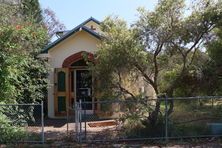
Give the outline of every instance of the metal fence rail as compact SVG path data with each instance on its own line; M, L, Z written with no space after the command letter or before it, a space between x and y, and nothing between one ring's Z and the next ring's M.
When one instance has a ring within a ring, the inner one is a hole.
M44 119L43 106L43 102L40 103L42 104L0 104L0 144L3 143L18 143L22 142L29 143L44 143Z
M197 138L210 137L222 137L222 96L197 96L195 97L180 97L170 98L166 97L158 98L153 98L134 100L109 100L90 102L77 102L75 106L76 136L76 140L80 142L122 141L137 140L163 140L167 141L170 139ZM156 101L161 101L156 123L152 125L149 119L150 114L155 108ZM89 111L85 106L90 104L93 106L94 110Z

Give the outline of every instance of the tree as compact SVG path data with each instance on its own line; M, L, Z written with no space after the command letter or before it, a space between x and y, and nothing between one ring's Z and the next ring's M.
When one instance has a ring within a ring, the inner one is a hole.
M22 0L20 5L21 15L25 19L32 20L36 23L41 24L46 27L48 34L50 40L56 32L63 30L65 30L65 28L64 24L62 24L56 16L54 12L49 8L45 9L41 9L38 0Z
M45 92L48 85L46 76L47 74L47 66L46 62L36 57L43 47L48 41L48 36L45 27L26 17L22 17L21 13L20 6L2 3L0 5L1 12L0 19L1 28L0 26L0 104L33 103L37 103L45 98ZM29 105L29 112L24 112L24 106L8 107L1 106L0 111L1 118L0 119L0 123L2 128L0 128L1 138L0 142L3 143L11 142L15 140L20 140L26 136L26 132L21 127L21 121L23 125L28 122L34 121L33 118L34 107Z
M64 24L61 23L58 19L55 14L51 9L47 8L48 9L43 9L43 13L42 11L44 25L46 28L48 32L49 37L50 39L54 36L56 32L60 31L64 31L66 29L64 25Z
M21 0L20 8L21 10L21 14L24 18L25 16L25 19L29 19L29 20L31 19L35 21L35 23L42 23L43 20L42 11L40 7L39 1L37 0Z
M10 103L14 104L39 103L39 101L46 99L46 90L48 86L47 80L48 68L46 61L37 57L43 48L49 41L49 36L44 23L38 1L34 0L29 1L23 0L22 3L18 3L15 5L11 5L11 3L0 3L0 73L0 103L10 104ZM24 112L24 106L7 107L1 106L0 111L0 125L4 128L0 128L1 137L0 142L5 143L23 139L27 133L19 126L23 126L26 123L35 122L33 119L34 106L28 106L28 112Z
M201 47L207 40L208 36L216 26L220 23L222 14L221 9L221 2L203 0L198 3L199 5L194 7L190 15L184 16L185 5L183 0L173 1L175 0L160 0L154 12L149 12L142 8L139 9L139 20L130 28L128 28L125 22L117 18L113 19L109 17L103 22L102 28L105 37L96 56L97 60L94 69L95 75L98 75L104 88L109 87L114 90L119 90L119 92L130 94L130 96L135 98L134 94L123 87L121 82L121 74L126 73L139 76L142 75L146 82L153 87L157 95L165 94L172 97L184 78L189 75L191 71L195 69L195 65L199 59L206 61L201 55ZM152 125L155 125L158 119L158 114L160 110L160 100L156 99L156 104L152 112L149 113L148 120ZM170 81L166 86L161 83L168 77L170 77ZM173 110L173 101L170 101L169 115Z
M222 44L222 29L220 24L214 31L210 41L206 44L207 54L208 52L209 58L208 62L206 65L203 69L203 74L204 76L202 82L203 82L201 86L202 86L203 91L209 94L217 95L221 95L222 87L221 71L222 65L221 59L222 55L222 48L221 50Z
M20 2L12 5L11 3L1 3L0 6L1 10L0 14L0 25L1 23L0 34L1 41L0 50L0 62L1 60L0 81L1 79L0 90L1 100L5 101L9 98L11 98L11 101L16 101L22 103L29 103L44 99L47 85L47 66L46 62L38 58L38 55L44 47L49 41L53 34L60 29L64 29L64 27L55 16L55 14L49 9L42 11L39 4L38 0L21 0Z
M37 23L31 19L30 20L24 17L18 15L20 11L20 7L3 3L0 5L2 12L1 10L2 17L1 15L0 42L1 42L0 49L0 82L1 80L0 89L0 100L4 102L23 103L31 103L35 102L44 98L44 91L46 90L47 84L46 73L47 75L47 67L45 62L37 57L37 56L48 41L48 36L46 31L43 25Z

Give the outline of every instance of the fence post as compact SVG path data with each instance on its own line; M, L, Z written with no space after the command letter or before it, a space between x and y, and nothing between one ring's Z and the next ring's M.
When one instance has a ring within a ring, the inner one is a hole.
M87 133L86 127L87 129L86 125L87 127L86 120L86 105L87 105L85 100L84 105L84 117L85 119L84 118L85 121L84 123L85 129L84 133L85 131L84 136L85 136L84 138L86 141L86 135L87 135L86 131Z
M80 139L79 140L81 144L82 142L82 101L80 98L79 104L80 108L79 109L80 113L79 111L79 116L80 130Z
M168 142L168 98L166 94L165 97L165 141Z
M67 124L66 129L67 127L66 131L67 129L67 133L66 133L68 138L69 134L69 105L67 105L66 108L66 122L67 122L66 126Z
M41 132L42 136L42 144L44 144L44 108L43 101L41 101L41 122L42 130L41 128L42 132L41 130L42 134Z
M76 133L76 138L78 142L80 141L79 138L80 140L79 135L79 104L77 101L75 104L75 119Z

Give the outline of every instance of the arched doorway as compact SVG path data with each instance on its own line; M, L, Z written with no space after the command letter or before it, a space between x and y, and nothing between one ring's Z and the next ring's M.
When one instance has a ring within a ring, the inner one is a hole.
M87 66L85 65L83 64L86 64L84 59L84 56L87 56L87 59L91 61L93 60L93 54L88 52L82 51L77 53L76 53L70 56L65 59L62 65L63 68L72 68L74 66ZM81 65L82 63L83 65Z
M65 59L62 65L63 68L58 68L56 71L55 79L56 77L57 84L55 92L55 105L58 107L55 107L55 111L56 115L63 115L67 113L67 111L71 114L71 110L68 108L72 108L77 101L78 103L81 99L83 102L93 102L92 91L92 78L91 71L89 71L87 64L85 60L84 56L88 56L88 60L93 60L93 55L92 53L82 52L84 51L73 54ZM86 110L86 113L89 114L93 113L94 108L92 104L93 103L86 103L88 104L82 106L83 109Z

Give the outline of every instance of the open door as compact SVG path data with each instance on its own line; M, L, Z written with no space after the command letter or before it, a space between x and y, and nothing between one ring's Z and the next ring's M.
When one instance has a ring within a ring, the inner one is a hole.
M91 71L87 70L76 70L76 101L79 102L79 100L82 100L82 102L88 102L82 105L82 109L86 111L87 114L91 114L93 113L92 90L92 78Z
M55 68L54 81L54 103L55 115L58 116L62 116L66 115L67 111L69 95L69 85L68 81L69 79L68 68Z

